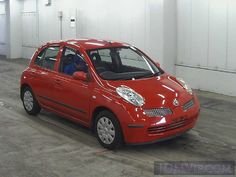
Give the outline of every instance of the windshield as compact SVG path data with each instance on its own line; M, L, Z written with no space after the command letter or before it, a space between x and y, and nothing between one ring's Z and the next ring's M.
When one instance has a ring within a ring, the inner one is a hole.
M128 47L114 47L116 48L111 48L99 49L87 51L88 54L92 62L93 63L97 73L104 79L107 80L124 80L139 79L143 78L156 76L161 75L163 71L160 69L143 54L139 51L134 48Z

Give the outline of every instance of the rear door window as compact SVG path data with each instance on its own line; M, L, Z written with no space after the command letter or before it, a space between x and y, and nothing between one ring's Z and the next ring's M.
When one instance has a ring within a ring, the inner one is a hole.
M58 46L51 46L47 48L46 48L42 51L40 53L37 57L35 61L35 64L43 68L51 70L54 70L54 68L56 61L57 56L59 52L60 47Z

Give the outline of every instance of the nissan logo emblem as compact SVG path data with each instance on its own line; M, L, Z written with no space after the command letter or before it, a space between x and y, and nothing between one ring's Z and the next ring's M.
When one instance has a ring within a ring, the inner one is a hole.
M179 106L179 101L175 98L173 101L173 105L175 106Z

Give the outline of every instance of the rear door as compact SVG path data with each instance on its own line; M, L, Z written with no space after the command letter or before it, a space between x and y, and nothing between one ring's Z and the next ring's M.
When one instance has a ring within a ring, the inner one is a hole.
M52 98L54 85L53 84L54 78L57 73L55 70L55 66L57 58L59 53L60 47L58 46L51 46L44 48L39 54L35 60L34 65L31 70L31 75L32 79L31 82L32 88L40 103L46 107L53 108L55 107L55 104L51 101L50 101Z

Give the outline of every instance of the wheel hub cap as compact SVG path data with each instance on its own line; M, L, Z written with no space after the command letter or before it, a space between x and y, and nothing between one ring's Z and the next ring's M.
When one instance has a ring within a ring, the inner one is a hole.
M102 142L106 144L110 144L114 141L115 135L115 129L113 124L110 119L106 117L103 117L99 119L97 125L97 132L99 137Z
M26 91L24 94L23 100L24 102L25 108L29 111L31 111L33 108L33 97L30 91Z

